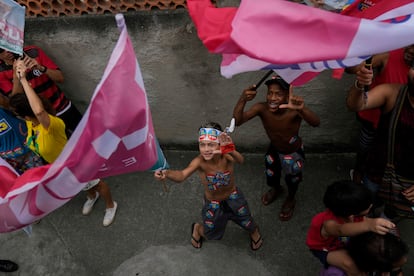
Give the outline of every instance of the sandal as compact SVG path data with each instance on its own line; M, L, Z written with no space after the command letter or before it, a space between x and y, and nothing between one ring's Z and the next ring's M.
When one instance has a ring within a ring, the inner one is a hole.
M263 194L261 200L263 204L264 205L266 206L270 204L274 201L282 194L283 190L281 187L277 189L273 188L269 190Z
M196 246L192 243L194 242L191 242L192 246L197 249L200 249L202 246L203 238L201 235L200 238L198 240L195 238L193 234L194 232L195 224L197 223L192 223L191 228L191 237L192 241L193 241L198 245Z
M287 221L291 219L292 218L296 203L296 202L295 198L293 201L288 201L286 200L283 204L281 210L279 214L279 219L282 221Z
M261 247L263 244L263 240L261 235L259 233L259 238L255 241L251 236L250 239L250 244L251 250L256 251L261 248Z

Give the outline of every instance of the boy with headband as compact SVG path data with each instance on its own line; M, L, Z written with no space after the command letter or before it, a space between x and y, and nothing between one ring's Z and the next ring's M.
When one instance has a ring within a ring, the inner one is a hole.
M191 227L191 245L196 248L201 248L203 239L212 240L219 240L223 237L228 220L232 220L244 229L249 232L251 241L250 245L252 250L257 250L261 247L263 242L258 228L251 215L247 202L239 188L235 185L233 173L234 167L234 163L243 163L244 159L242 155L236 150L231 138L224 132L219 124L213 122L203 125L199 130L199 148L200 154L192 160L188 166L182 170L167 170L157 171L153 174L157 180L169 179L175 182L182 182L197 171L204 187L204 206L202 210L202 215L203 223L193 223Z

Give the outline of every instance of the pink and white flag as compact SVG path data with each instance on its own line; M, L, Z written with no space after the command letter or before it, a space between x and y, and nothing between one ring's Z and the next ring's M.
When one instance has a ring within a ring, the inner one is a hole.
M9 232L23 227L41 218L66 203L82 190L89 180L136 171L154 170L164 168L168 165L157 142L154 132L151 115L140 69L125 25L123 16L119 14L117 20L121 33L101 80L94 93L91 103L78 126L59 157L53 164L31 169L19 177L4 160L0 160L0 232Z
M221 70L222 75L228 78L242 72L273 69L287 81L295 85L300 85L305 83L322 71L328 69L342 68L358 64L373 54L385 52L406 46L414 43L414 0L402 0L396 1L380 0L357 17L351 13L347 16L283 0L242 0L239 8L217 8L212 5L209 0L188 0L188 9L197 29L199 36L209 51L223 55Z

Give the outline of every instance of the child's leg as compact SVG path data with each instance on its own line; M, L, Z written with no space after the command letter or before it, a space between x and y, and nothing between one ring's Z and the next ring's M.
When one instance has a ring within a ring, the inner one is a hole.
M334 266L338 267L345 271L348 276L364 276L365 274L358 269L351 257L350 257L345 249L339 249L341 250L330 251L327 256L327 263Z
M104 200L106 205L106 209L113 208L114 206L114 201L112 200L112 196L108 185L102 180L101 179L98 185L97 185L93 188L89 190L88 191L88 192L93 189L97 190L99 194ZM95 193L94 191L93 194Z
M299 184L302 180L302 173L300 173L296 175L287 175L286 174L285 179L288 189L288 195L285 200L282 206L281 210L279 214L279 219L282 221L286 221L290 220L293 215L294 209L295 209L296 201L295 197L299 186Z
M97 190L99 194L105 201L106 207L103 223L104 226L109 226L114 220L117 209L117 202L113 201L111 193L109 187L104 181L100 180L99 184L97 186Z
M244 229L249 232L250 240L250 245L252 250L258 250L262 245L263 241L258 227L254 221L251 215L247 201L244 196L240 188L236 187L236 189L232 192L227 200L223 202L223 206L228 206L225 208L229 209L229 219L233 221Z
M280 181L281 175L281 167L280 162L277 151L276 151L270 146L265 156L266 180L267 184L271 189L265 192L262 196L262 203L266 206L273 202L283 191Z

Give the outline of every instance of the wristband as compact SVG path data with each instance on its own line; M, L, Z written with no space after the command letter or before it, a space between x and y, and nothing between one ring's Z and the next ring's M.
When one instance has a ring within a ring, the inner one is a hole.
M235 151L235 144L233 143L228 144L223 146L220 146L221 153L224 154L225 154Z

